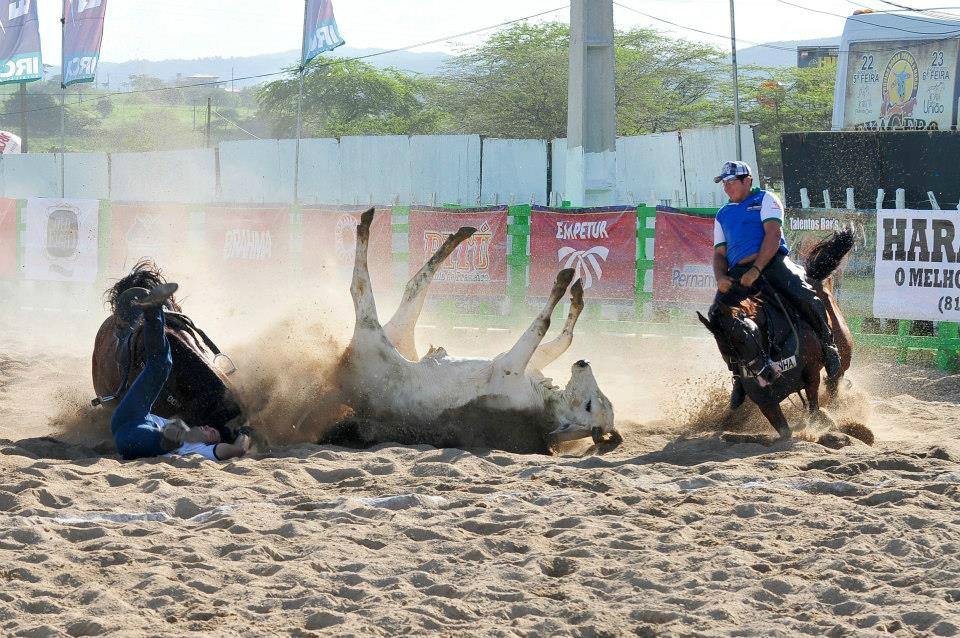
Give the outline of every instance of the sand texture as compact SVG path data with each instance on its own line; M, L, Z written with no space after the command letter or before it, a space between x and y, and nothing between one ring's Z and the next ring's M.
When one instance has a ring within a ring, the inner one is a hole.
M120 462L96 436L77 437L77 414L84 414L87 359L25 342L6 342L0 373L0 634L21 636L150 635L577 635L956 635L960 630L960 377L909 366L862 365L834 414L866 423L878 439L872 447L848 437L839 450L802 440L773 446L727 444L717 433L725 387L721 373L704 382L681 377L703 357L714 365L709 343L691 344L691 359L648 384L636 383L659 360L654 341L639 340L629 366L594 367L618 408L627 442L613 452L581 449L566 457L521 456L494 451L387 446L361 451L294 442L224 465L191 458ZM703 401L687 401L679 386L689 386ZM763 429L753 416L736 427ZM275 403L261 408L273 418L282 412Z

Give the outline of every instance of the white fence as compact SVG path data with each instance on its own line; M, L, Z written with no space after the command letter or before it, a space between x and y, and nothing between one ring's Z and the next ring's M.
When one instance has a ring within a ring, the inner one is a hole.
M655 206L660 203L675 206L699 206L720 205L722 190L712 181L724 162L736 158L736 144L733 125L618 138L616 150L617 170L617 201L624 203L644 203ZM558 203L564 200L566 139L554 139L552 145L552 169L551 200ZM743 159L756 169L758 160L752 126L742 125L740 129Z
M565 140L552 141L552 166L548 166L549 145L544 140L511 140L462 136L383 136L301 140L299 191L300 202L310 204L457 204L465 206L494 204L559 203L564 198ZM255 140L223 143L218 148L140 153L67 153L62 173L59 154L8 155L0 158L0 197L60 197L62 177L65 197L127 201L199 203L288 203L294 200L295 141L291 140ZM670 203L682 207L719 202L719 191L711 180L724 160L735 156L732 126L618 139L617 170L618 202ZM756 154L752 129L746 125L742 129L744 159L756 166Z

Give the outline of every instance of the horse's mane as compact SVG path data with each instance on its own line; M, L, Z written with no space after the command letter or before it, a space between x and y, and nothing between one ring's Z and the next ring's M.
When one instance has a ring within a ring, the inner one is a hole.
M852 228L847 228L832 234L812 247L805 260L805 268L808 279L816 281L822 281L831 275L854 245L854 237Z
M112 312L116 312L119 295L130 288L139 287L149 289L166 282L161 270L151 259L142 259L136 263L130 273L117 281L114 285L105 292L105 300L109 305ZM171 296L166 305L169 309L179 312L181 309L174 296Z

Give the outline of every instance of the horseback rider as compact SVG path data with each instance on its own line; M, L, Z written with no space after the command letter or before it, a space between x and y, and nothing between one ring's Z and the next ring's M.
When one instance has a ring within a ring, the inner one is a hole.
M166 419L150 412L169 376L173 365L170 345L165 333L164 303L177 289L176 283L163 283L150 290L138 287L131 288L123 292L118 301L118 321L128 325L143 315L143 340L146 353L146 365L129 388L112 416L111 429L118 453L126 460L170 454L181 455L198 454L210 460L223 460L243 456L250 448L250 438L245 434L240 435L234 443L220 443L220 432L209 426L189 427L181 419Z
M719 302L727 302L727 295L736 282L745 288L751 288L761 277L796 308L819 337L822 347L824 365L829 379L836 379L841 373L841 363L827 317L825 306L805 277L805 270L789 258L789 250L782 231L783 217L783 206L775 194L753 186L751 167L743 161L727 161L714 182L721 183L730 201L719 210L715 218L713 267L718 291L710 311L711 322L719 310ZM735 408L742 404L745 394L741 379L735 366L728 362L734 375L730 406Z

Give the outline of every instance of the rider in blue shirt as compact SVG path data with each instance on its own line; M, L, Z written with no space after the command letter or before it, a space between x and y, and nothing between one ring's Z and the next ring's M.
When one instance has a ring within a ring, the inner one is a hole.
M789 250L782 232L783 207L776 195L752 186L753 182L750 166L739 160L725 163L715 182L722 182L724 190L730 201L717 212L714 227L714 252L713 265L718 291L711 313L716 312L717 304L737 281L745 288L751 288L762 275L765 281L793 304L817 334L822 344L824 364L828 377L835 378L841 373L841 364L827 317L825 306L805 278L805 270L789 259ZM736 408L743 402L745 394L740 378L734 370L734 386L731 398L731 407Z

